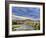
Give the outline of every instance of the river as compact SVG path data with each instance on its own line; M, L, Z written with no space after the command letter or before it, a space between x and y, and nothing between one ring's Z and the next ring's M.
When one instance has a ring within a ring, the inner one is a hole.
M31 25L27 25L22 24L18 26L22 26L19 28L13 28L17 30L15 31L21 31L30 30L34 30L34 29Z

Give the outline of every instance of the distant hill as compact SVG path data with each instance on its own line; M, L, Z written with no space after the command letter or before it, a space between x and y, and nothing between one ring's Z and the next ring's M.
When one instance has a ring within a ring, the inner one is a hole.
M12 20L15 20L13 21L18 20L26 20L27 19L35 21L40 21L38 19L34 19L26 17L21 16L17 16L13 14L12 15Z

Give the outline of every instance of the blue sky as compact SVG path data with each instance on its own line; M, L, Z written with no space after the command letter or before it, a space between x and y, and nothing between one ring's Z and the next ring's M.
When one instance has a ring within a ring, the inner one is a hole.
M35 19L40 19L40 8L32 7L12 7L12 13L13 13L17 16L22 16Z

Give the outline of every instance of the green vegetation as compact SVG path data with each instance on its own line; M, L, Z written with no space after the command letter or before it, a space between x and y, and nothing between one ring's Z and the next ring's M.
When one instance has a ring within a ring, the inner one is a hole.
M12 25L16 25L17 23L16 22L12 22Z
M36 29L33 30L40 30L40 23L28 22L27 25L31 25L31 26Z
M35 29L33 30L40 30L40 21L37 22L33 21L28 21L24 22L26 25L31 26ZM15 28L20 28L22 26L20 26L22 21L20 21L19 20L20 24L17 23L18 21L16 22L12 21L12 30L15 31L17 29ZM23 29L26 30L32 30L30 29Z
M22 26L18 25L14 25L11 27L16 28L20 28Z
M16 31L16 29L12 28L12 31Z
M22 26L18 25L12 25L12 30L15 31L16 29L14 28L20 28Z

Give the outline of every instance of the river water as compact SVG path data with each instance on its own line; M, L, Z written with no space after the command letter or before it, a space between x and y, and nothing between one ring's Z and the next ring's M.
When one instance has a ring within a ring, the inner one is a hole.
M34 29L31 25L27 25L21 24L23 25L18 25L22 27L18 28L13 28L17 30L15 31L21 31L30 30L34 30Z

